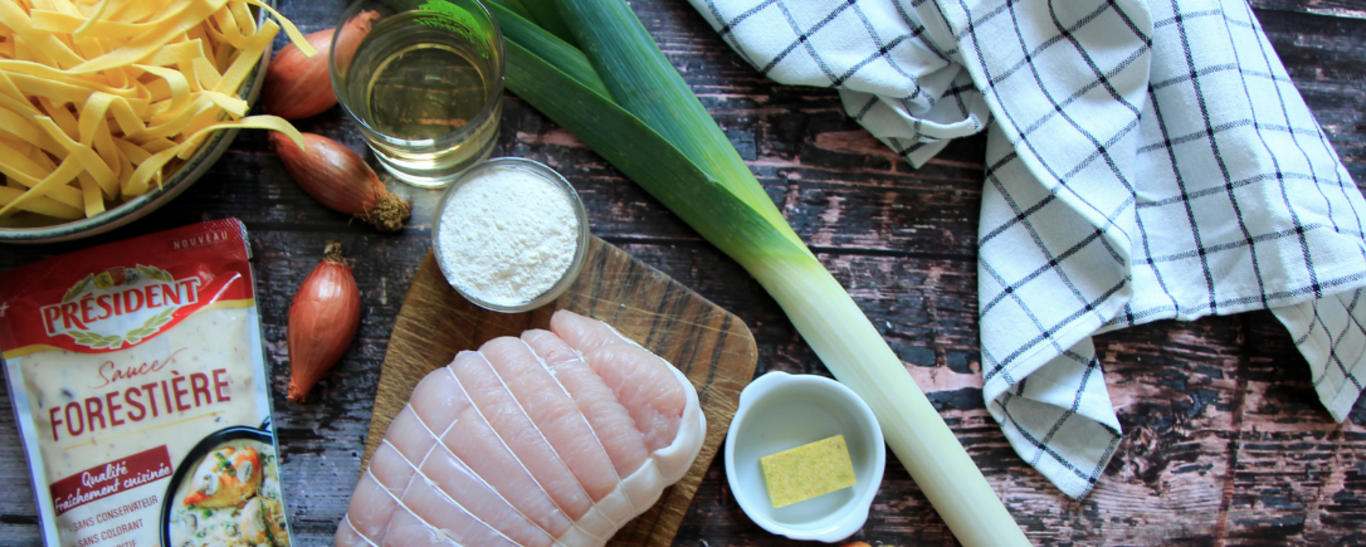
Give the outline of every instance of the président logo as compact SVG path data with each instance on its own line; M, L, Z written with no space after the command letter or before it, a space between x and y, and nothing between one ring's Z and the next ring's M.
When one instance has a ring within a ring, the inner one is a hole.
M125 344L132 345L155 334L171 320L177 309L198 303L198 289L202 281L195 276L179 279L157 267L138 264L134 267L117 267L87 275L68 290L60 303L43 306L40 311L44 328L49 336L68 335L78 344L96 349L115 349Z

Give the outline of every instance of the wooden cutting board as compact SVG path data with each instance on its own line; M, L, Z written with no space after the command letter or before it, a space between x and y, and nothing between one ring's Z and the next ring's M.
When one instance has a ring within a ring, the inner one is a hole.
M707 421L707 432L701 452L686 476L664 492L656 506L626 525L609 543L614 546L670 546L697 488L719 448L736 409L740 390L753 378L757 357L754 338L742 320L612 245L593 236L583 272L574 285L553 304L522 314L503 314L481 309L457 294L444 279L430 252L419 268L395 324L382 370L362 466L364 470L393 418L402 410L416 384L429 372L448 364L459 350L474 349L495 336L516 335L529 328L547 328L552 311L563 308L608 322L628 337L673 363L694 383Z

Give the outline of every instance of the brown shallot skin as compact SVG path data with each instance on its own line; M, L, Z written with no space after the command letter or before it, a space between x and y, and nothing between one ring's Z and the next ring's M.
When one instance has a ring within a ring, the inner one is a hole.
M327 29L308 34L304 37L319 53L309 58L297 47L291 43L280 50L269 63L261 99L263 108L267 113L291 120L314 116L329 109L338 103L331 85L329 70L329 61L335 29ZM369 32L373 21L379 17L378 12L365 11L353 18L344 26L337 41L340 50L353 51Z
M343 356L358 330L361 304L358 288L350 267L345 261L340 242L332 241L327 244L324 258L305 279L294 297L289 310L287 330L287 342L291 373L288 389L288 400L293 403L302 403L311 389Z
M349 214L374 226L381 232L390 233L400 230L412 214L408 202L390 193L385 185L359 155L338 142L313 133L301 133L306 147L301 149L283 133L271 132L268 138L272 148L279 156L290 176L312 197L330 209Z

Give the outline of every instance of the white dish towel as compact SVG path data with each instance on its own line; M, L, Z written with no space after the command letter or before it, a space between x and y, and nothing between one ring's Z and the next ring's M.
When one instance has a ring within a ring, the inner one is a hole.
M1162 319L1184 320L1269 307L1286 327L1310 366L1313 384L1333 419L1345 420L1366 381L1366 306L1359 288L1366 284L1366 252L1362 217L1366 203L1289 78L1251 11L1242 0L1068 0L1064 2L980 0L690 0L733 48L764 74L782 83L838 87L847 112L918 168L952 139L988 129L987 167L979 231L979 311L985 403L1018 453L1071 497L1081 497L1097 483L1122 435L1091 340L1093 334Z

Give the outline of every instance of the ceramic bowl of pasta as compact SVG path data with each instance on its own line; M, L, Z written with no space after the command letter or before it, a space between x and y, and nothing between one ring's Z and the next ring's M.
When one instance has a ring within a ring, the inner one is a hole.
M284 514L285 509L279 483L277 455L271 437L265 431L248 427L231 427L211 435L193 449L172 477L162 510L162 544L171 547L289 547L290 535Z
M239 127L263 127L263 117L246 116L262 85L273 39L282 24L267 16L267 11L240 0L231 0L213 13L188 0L162 2L71 2L82 15L29 8L25 40L14 40L14 31L0 26L0 59L23 60L4 71L10 81L0 81L0 232L0 242L37 243L71 240L107 232L143 217L182 193L204 174L229 145Z

